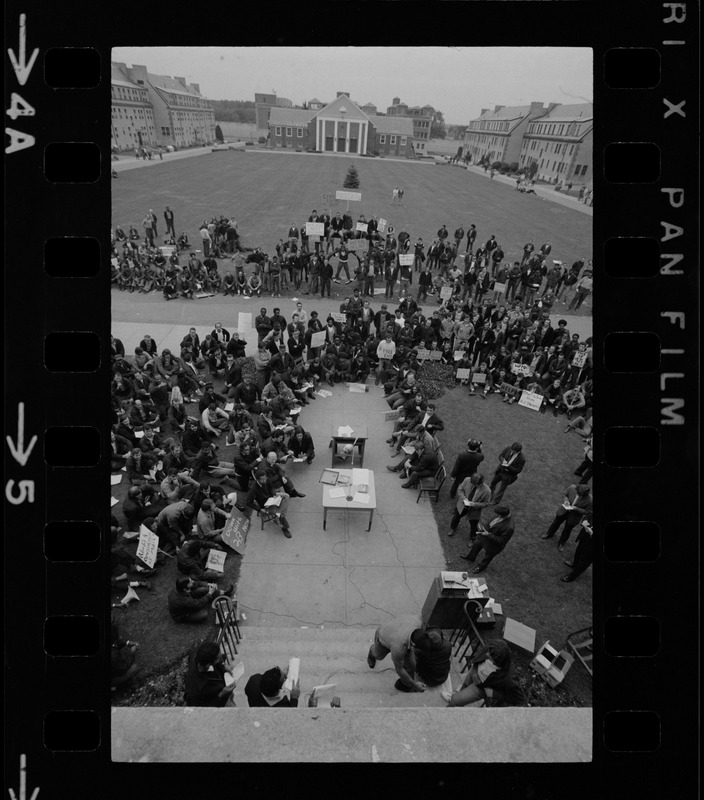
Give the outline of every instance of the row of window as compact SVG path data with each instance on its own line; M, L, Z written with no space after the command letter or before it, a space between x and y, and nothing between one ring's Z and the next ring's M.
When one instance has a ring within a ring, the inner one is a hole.
M396 145L398 136L394 135L389 135L389 143L391 146ZM386 144L387 134L379 134L379 144ZM400 136L400 144L403 148L407 143L407 136Z
M476 130L505 131L508 131L509 127L509 122L505 121L481 121L471 123L471 129Z
M571 136L580 134L581 128L579 123L551 124L534 122L528 127L528 134L559 135L566 135Z
M285 130L286 131L285 135L289 138L293 136L293 129L290 127L286 127ZM275 130L275 136L282 136L282 127L276 125ZM297 127L296 129L298 138L303 138L303 127Z
M534 150L539 149L544 146L543 152L548 153L553 152L557 155L561 154L571 155L574 153L575 145L566 143L557 143L551 142L546 144L538 140L531 140L527 150Z

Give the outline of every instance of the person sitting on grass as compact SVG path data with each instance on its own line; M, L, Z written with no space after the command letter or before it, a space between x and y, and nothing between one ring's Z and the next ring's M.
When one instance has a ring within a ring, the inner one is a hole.
M452 707L472 706L476 707L489 706L516 706L525 704L525 695L521 687L512 676L512 664L511 653L508 645L502 638L488 642L470 658L470 668L460 689L455 692L441 692L443 699Z
M113 619L111 623L111 687L113 691L131 681L142 668L136 663L136 652L139 647L137 642L125 640L121 637L117 622Z
M234 597L234 585L229 586L227 590L219 590L214 583L204 583L187 576L181 575L176 578L175 586L170 592L168 598L168 608L171 618L178 623L188 623L197 624L205 622L208 618L208 610L214 598L221 596Z
M208 552L212 549L222 551L222 547L216 543L198 538L191 538L184 543L177 556L177 568L179 572L196 580L212 583L216 583L220 578L224 577L222 573L204 568L208 557Z

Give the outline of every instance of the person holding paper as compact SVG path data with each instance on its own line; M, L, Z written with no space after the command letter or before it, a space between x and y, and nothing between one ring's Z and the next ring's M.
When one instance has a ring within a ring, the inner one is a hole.
M225 575L214 570L205 569L209 549L221 550L225 549L213 542L203 540L199 538L194 538L186 541L181 548L177 557L177 568L179 572L196 580L211 583L215 583Z
M481 562L471 571L475 574L484 571L496 555L502 551L514 533L514 523L509 507L505 505L497 505L495 509L495 516L486 528L479 526L478 533L468 553L460 556L466 560L474 562L480 551L484 550L484 556Z
M278 666L265 671L263 674L254 674L248 680L244 690L246 695L249 707L297 707L300 694L299 680L296 680L287 696L284 689L284 685L289 671Z
M229 662L225 662L219 647L215 642L209 641L201 644L190 656L184 689L184 699L187 706L192 707L214 707L235 706L232 695L237 684L233 677L235 666ZM229 685L225 678L226 672L230 677Z
M413 488L417 487L423 477L434 477L439 468L439 463L437 453L430 448L426 448L424 441L416 441L414 444L417 459L411 459L410 465L406 467L407 482L402 484L402 488Z
M420 617L413 615L405 615L388 621L377 628L374 639L367 656L367 662L370 668L374 669L378 660L383 660L390 652L395 670L399 677L395 684L396 690L404 692L424 692L426 687L423 682L415 679L416 669L416 660L414 648L415 643L422 643L426 637Z
M178 623L189 623L198 624L206 621L213 599L220 596L234 597L234 585L229 586L227 590L219 590L215 584L197 581L190 577L182 575L176 578L175 587L170 592L168 598L168 608L171 618Z
M572 568L570 572L560 578L560 582L572 582L593 563L593 527L591 511L581 522L581 529L577 536L577 546L572 561L567 560L563 561L566 565Z
M504 449L499 455L499 465L495 472L490 485L492 492L491 504L499 504L507 487L516 481L518 476L525 466L526 460L522 450L523 448L521 442L514 442L511 446Z
M458 497L455 510L451 521L448 536L454 536L460 523L461 518L467 517L470 528L470 543L473 543L476 538L482 510L489 505L491 494L489 486L485 483L484 476L478 473L474 473L469 477L465 478L460 485L457 493Z
M266 473L268 480L267 482L275 493L284 493L293 498L297 497L301 498L305 497L305 494L298 492L295 488L290 480L286 475L284 466L279 463L276 452L270 450L267 454L261 468Z
M310 465L315 456L314 443L311 435L304 430L301 426L295 426L293 433L289 441L289 451L295 459L305 458L307 464Z
M266 472L259 470L254 473L254 480L249 490L246 502L246 506L260 512L266 508L276 507L275 516L275 521L282 529L285 538L292 538L289 524L286 517L286 511L288 506L289 496L282 490L275 492L269 484ZM281 498L275 505L270 501L274 498Z
M512 676L512 663L510 647L502 638L488 642L477 650L470 660L470 668L460 689L455 692L443 692L442 697L451 707L474 706L515 706L524 704L526 699L522 689Z
M562 526L562 532L558 542L558 550L562 552L573 528L584 518L592 513L593 503L590 487L586 484L572 484L565 489L562 505L558 507L555 516L546 533L541 536L542 539L549 539L553 537Z

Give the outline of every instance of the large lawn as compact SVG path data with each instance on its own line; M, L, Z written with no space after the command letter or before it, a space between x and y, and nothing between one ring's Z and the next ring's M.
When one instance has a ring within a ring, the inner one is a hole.
M347 167L353 162L359 173L362 203L350 203L352 212L386 218L399 231L403 229L429 243L443 222L452 233L459 224L476 224L481 242L494 233L510 261L521 257L523 243L532 238L537 246L549 239L553 245L552 257L571 263L579 257L591 258L591 217L539 198L518 194L510 186L458 168L368 159L351 159L288 153L241 153L227 151L125 171L113 183L113 224L141 226L142 218L150 207L159 215L158 233L164 232L162 210L168 203L175 211L177 232L184 230L197 243L199 223L217 213L236 216L245 246L263 246L270 254L279 238L285 238L292 222L300 227L313 208L323 210L322 193L341 188ZM507 489L505 499L516 515L516 535L487 571L492 595L517 619L537 629L536 647L547 639L560 648L569 632L591 624L591 569L570 585L558 581L567 570L561 561L572 554L572 545L559 555L555 543L540 539L562 497L562 489L576 478L571 474L582 458L581 439L563 432L565 421L501 402L497 395L485 401L458 387L435 401L447 428L440 437L449 470L469 436L484 441L485 473L489 481L500 450L517 439L523 443L528 463L517 483ZM459 554L466 551L464 522L461 536L445 537L452 511L448 483L435 510L440 534L449 568L468 569ZM129 634L158 638L158 622L165 600L161 588L145 593L142 626L133 614L129 623L144 629ZM567 681L571 701L561 692L537 700L536 704L590 703L590 683L580 665L574 667ZM184 647L205 633L190 631L156 647L149 667L157 670L183 652ZM159 293L146 296L132 295L141 319L162 318L166 305ZM405 189L404 207L391 206L391 189L397 184ZM240 559L229 559L238 563L227 578L236 579ZM328 304L312 301L306 307L317 308ZM528 680L525 658L519 666Z
M471 222L477 226L479 242L495 234L510 261L521 258L523 244L532 238L537 247L548 239L553 243L551 257L571 263L579 257L591 258L591 217L535 196L521 195L510 186L456 167L375 159L320 156L303 153L274 153L222 151L182 160L124 171L113 183L113 225L134 223L142 233L141 222L148 209L153 208L159 219L158 229L160 236L165 228L162 213L167 203L174 210L177 233L185 230L192 242L198 240L198 224L216 214L235 215L245 246L261 246L271 254L278 239L286 237L291 223L301 226L313 209L323 210L322 193L341 189L348 166L354 163L359 173L362 203L350 202L350 212L386 218L398 231L405 230L414 238L421 235L428 245L443 223L452 234L461 223L466 230ZM405 189L403 207L391 206L391 193L395 184ZM346 204L342 201L336 209L343 212Z

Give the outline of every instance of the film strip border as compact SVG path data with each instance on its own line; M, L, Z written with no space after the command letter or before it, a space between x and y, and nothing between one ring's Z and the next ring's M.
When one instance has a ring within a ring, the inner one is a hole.
M107 762L109 723L107 621L107 474L109 296L106 263L105 199L109 182L109 94L103 82L109 73L110 48L92 49L92 20L71 17L72 28L61 27L60 47L43 19L7 8L9 70L6 85L7 262L6 267L6 553L7 719L17 725L7 763L19 765L22 800L32 768L50 782L42 796L60 796L63 782L80 766L82 778L74 796L94 796L106 786L94 782ZM683 762L676 757L683 735L695 742L691 721L682 727L682 695L694 684L696 663L686 644L697 585L698 408L697 127L698 6L688 3L623 3L619 11L604 10L600 43L594 54L598 118L595 160L597 203L595 221L596 285L595 349L600 395L594 453L598 492L597 527L603 540L603 555L595 565L595 641L605 643L596 656L595 760L609 770L630 770L634 786L646 786L658 765L670 779ZM673 683L678 687L674 700L663 688Z

